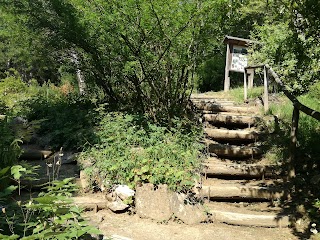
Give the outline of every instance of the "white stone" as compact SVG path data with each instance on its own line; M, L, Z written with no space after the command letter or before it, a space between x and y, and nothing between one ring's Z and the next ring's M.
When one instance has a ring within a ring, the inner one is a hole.
M135 195L135 191L131 189L126 185L118 185L115 189L115 193L120 199L124 200L130 197L133 197Z

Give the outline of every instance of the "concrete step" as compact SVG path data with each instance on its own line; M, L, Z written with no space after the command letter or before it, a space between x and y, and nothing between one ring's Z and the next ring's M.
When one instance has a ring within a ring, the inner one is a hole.
M214 141L206 139L205 142L206 145L209 153L212 153L220 157L239 158L251 158L259 156L262 154L262 150L258 147L246 146L240 146L234 145L220 144Z
M239 177L256 178L273 178L280 177L281 172L276 165L270 165L256 163L252 164L246 163L238 163L233 161L227 160L223 160L216 158L207 158L203 163L204 168L203 173L207 176Z
M288 227L290 224L290 214L284 213L281 208L274 207L270 206L266 206L260 203L256 204L250 204L255 206L254 207L246 206L236 206L235 204L225 203L217 203L209 202L211 203L206 203L206 207L208 210L214 217L217 222L225 223L235 225L243 226L264 227Z
M269 182L265 181L243 180L232 180L210 179L204 179L202 185L200 193L203 197L207 197L211 199L221 200L225 199L234 200L250 201L255 200L272 200L281 198L284 194L280 180L278 182L274 180Z

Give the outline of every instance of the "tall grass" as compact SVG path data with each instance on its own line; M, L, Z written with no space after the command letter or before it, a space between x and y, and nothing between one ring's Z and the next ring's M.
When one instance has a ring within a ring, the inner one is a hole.
M227 92L226 92L223 91L211 93L216 97L226 98L234 101L239 104L244 102L244 91L243 87L239 87L231 89ZM248 89L247 94L248 99L255 99L262 96L264 91L263 87L253 87L255 88ZM210 95L210 92L206 94Z

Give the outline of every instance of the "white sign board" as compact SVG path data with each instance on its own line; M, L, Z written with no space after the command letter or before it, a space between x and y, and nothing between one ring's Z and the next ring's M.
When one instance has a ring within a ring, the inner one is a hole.
M238 46L234 46L233 49L231 58L231 63L230 70L233 71L240 72L244 72L244 68L247 67L248 62L247 57L247 49L244 47Z

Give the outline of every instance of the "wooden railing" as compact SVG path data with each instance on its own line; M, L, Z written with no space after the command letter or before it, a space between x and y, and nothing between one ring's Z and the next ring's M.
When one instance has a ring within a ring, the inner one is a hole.
M281 90L292 103L294 107L292 117L292 121L290 137L290 142L289 151L290 155L288 161L288 179L291 179L295 177L295 165L297 142L297 136L299 119L300 111L313 118L320 121L320 112L317 111L306 106L299 102L299 100L293 95L288 90L285 84L281 81L279 77L276 73L270 66L266 65L258 65L254 66L249 66L245 68L244 75L244 99L247 100L247 94L248 84L250 88L253 86L253 82L247 83L247 72L249 69L252 70L259 68L263 68L264 84L263 102L265 113L269 108L269 74L273 77L274 82L279 86Z

